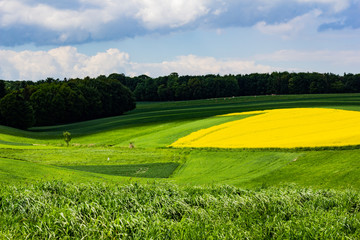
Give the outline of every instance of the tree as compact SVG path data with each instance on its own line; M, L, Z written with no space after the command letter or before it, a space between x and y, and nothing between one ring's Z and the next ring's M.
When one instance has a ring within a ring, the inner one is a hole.
M71 138L71 133L67 131L66 131L64 132L63 133L64 140L66 143L68 148L69 145L70 140L71 142L72 136Z
M83 119L84 111L85 99L81 94L77 93L69 87L67 83L59 83L56 82L52 83L46 83L39 85L36 91L32 93L30 99L35 111L36 121L36 125L49 125L65 123L75 122Z
M1 80L0 81L0 99L4 97L6 94L6 90L5 81Z
M289 84L288 86L290 95L291 94L305 94L309 93L309 88L310 84L308 80L309 80L309 73L298 73L289 79Z
M158 96L160 100L160 101L164 101L169 100L168 97L169 99L168 88L164 85L166 84L162 84L160 85L159 86L157 92Z
M345 88L345 86L342 81L338 80L339 81L336 81L332 83L331 82L330 89L331 87L331 92L340 93L344 92Z
M22 94L18 91L14 91L1 99L0 104L0 110L2 118L2 121L5 125L13 127L22 129L26 129L34 125L35 121L33 108L29 102L25 100Z
M329 92L328 87L328 83L326 78L325 75L318 73L308 73L307 76L309 84L309 91L311 94L318 93L324 93Z
M82 80L73 80L68 82L68 84L75 92L78 97L83 99L82 104L83 102L82 120L94 119L99 117L102 116L103 109L102 108L101 94L100 93L96 88L96 87L91 85L91 80L89 79L86 79Z
M192 99L200 99L205 98L204 95L205 95L204 82L201 77L196 77L189 79L188 84L189 89L192 94Z

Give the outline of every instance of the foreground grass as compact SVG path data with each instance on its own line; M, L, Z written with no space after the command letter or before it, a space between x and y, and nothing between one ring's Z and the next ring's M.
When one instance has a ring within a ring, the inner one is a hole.
M57 181L34 184L25 187L5 186L0 187L0 239L47 239L51 238L90 239L114 238L119 239L258 239L360 239L360 192L325 190L313 190L309 188L300 188L293 186L256 190L244 190L231 186L195 187L182 188L175 185L163 184L133 184L120 186L96 184L69 184Z

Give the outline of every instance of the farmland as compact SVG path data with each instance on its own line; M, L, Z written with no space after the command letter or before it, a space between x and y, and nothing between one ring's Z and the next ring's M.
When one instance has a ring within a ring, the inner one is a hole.
M27 131L1 126L0 157L2 182L29 182L39 178L82 182L84 177L88 181L127 181L126 176L103 174L101 170L95 171L93 167L88 171L81 171L73 167L92 166L109 166L141 164L177 163L178 167L169 178L160 180L192 185L203 184L226 183L241 187L260 186L264 184L280 185L284 183L295 183L305 187L360 188L360 180L355 177L359 172L357 146L307 149L279 148L249 148L234 149L204 148L200 149L188 148L171 148L170 145L179 139L199 130L223 124L250 119L251 114L239 115L217 116L232 113L287 108L302 108L306 107L331 109L360 110L360 94L335 94L333 95L302 95L245 97L175 102L146 102L138 103L137 109L125 115L65 125L33 128ZM73 138L68 148L62 138L62 131L70 131ZM308 173L317 168L317 174L304 174L305 163ZM283 169L300 173L291 174L287 177ZM341 179L340 184L331 181L335 176ZM129 142L134 143L135 149L129 149ZM46 169L44 174L39 173L38 169ZM326 165L322 172L319 163ZM149 179L138 178L139 182ZM348 178L341 178L344 173ZM339 167L344 170L339 172ZM325 181L319 181L320 177Z
M233 113L278 109L309 108L334 109L360 111L360 94L326 94L322 95L255 96L172 102L139 102L136 109L124 115L64 125L31 128L28 132L0 125L0 182L5 186L0 193L2 197L0 204L0 237L16 238L33 233L39 238L69 235L75 237L105 238L112 236L136 238L179 238L193 236L200 239L210 235L216 238L260 238L273 237L286 238L290 236L340 238L339 232L354 239L360 235L359 210L360 170L360 150L358 144L291 148L266 147L218 148L169 147L177 140L197 131L228 123L250 119L253 114L238 115ZM124 198L123 191L128 192L128 205L133 200L135 205L123 211L118 209L119 219L108 211L109 206L120 208L114 198ZM73 137L68 148L63 140L63 131L69 131ZM241 212L233 212L225 206L231 205L235 207L240 203L247 207ZM133 212L140 211L136 204L143 206L143 211L135 222ZM96 191L106 193L101 197L90 200L88 196L97 195ZM81 203L89 215L79 216ZM309 221L318 221L313 230L308 227ZM32 218L24 213L40 211ZM266 203L269 213L259 207ZM12 206L9 199L19 199ZM222 220L220 214L231 214ZM319 236L320 229L329 231ZM250 218L240 218L239 214L245 214ZM161 211L153 210L157 206L162 206ZM298 231L292 232L295 225L299 226ZM303 196L307 204L300 203ZM16 212L17 216L11 217L11 212ZM33 203L44 202L46 206ZM130 143L134 144L135 148L129 148ZM151 194L157 198L148 199ZM165 202L157 203L163 197ZM151 222L149 229L144 228ZM316 208L315 214L309 214ZM69 229L60 232L60 228ZM135 193L142 192L143 196Z
M360 113L357 111L351 111L335 109L317 108L292 108L290 109L280 109L264 111L256 111L230 114L233 115L256 115L247 118L218 125L205 129L194 132L189 135L178 140L170 146L176 147L201 147L224 148L287 148L337 146L354 146L360 144L360 128L358 124L360 121Z

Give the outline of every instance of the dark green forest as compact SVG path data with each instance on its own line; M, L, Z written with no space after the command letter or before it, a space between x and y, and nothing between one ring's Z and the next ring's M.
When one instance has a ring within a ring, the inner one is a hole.
M0 114L1 124L17 128L24 129L34 126L41 126L61 124L106 117L120 115L135 108L135 98L132 92L126 87L118 81L102 77L95 78L75 79L60 81L61 80L48 79L44 81L34 82L25 81L7 82L1 81L0 88L1 88L0 93L3 92L0 102Z
M113 74L109 75L109 79L116 79L133 91L137 101L162 101L185 100L201 99L236 96L283 94L304 94L339 93L352 93L360 91L360 74L345 74L342 76L330 73L302 73L274 72L270 74L266 73L263 74L257 73L241 75L227 75L223 76L217 75L193 76L180 76L176 73L156 78L153 78L143 75L136 77L127 77L122 74Z
M360 92L360 74L350 74L338 75L330 73L302 73L275 72L260 74L261 73L230 75L180 76L176 73L155 78L144 75L129 77L122 74L114 73L107 76L102 75L95 78L57 79L49 78L35 82L31 81L0 81L0 123L6 125L24 129L34 126L54 125L119 115L135 108L135 101L168 101L189 100L213 98L236 96L282 94L352 93Z

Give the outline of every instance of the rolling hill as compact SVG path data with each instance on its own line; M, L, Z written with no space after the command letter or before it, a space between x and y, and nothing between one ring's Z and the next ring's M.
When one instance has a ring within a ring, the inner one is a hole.
M244 119L252 115L231 115L223 117L216 116L238 112L288 108L330 108L360 111L360 94L328 94L322 95L255 96L174 102L139 102L137 109L125 115L65 125L33 128L26 131L0 126L0 172L2 182L23 182L54 179L79 182L125 182L129 180L143 182L150 180L134 173L145 171L143 165L165 166L159 163L177 164L176 170L167 174L167 178L152 176L151 180L173 182L186 185L211 184L220 184L224 183L247 188L266 186L275 186L292 183L305 187L330 188L360 188L360 157L358 147L291 149L263 148L255 149L225 149L209 148L197 149L189 148L177 149L169 147L173 142L193 132L232 121ZM133 169L134 174L110 174L109 166L130 166L140 165L139 169ZM73 139L70 147L66 147L62 137L63 130L71 132ZM130 142L134 143L135 149L128 148Z

